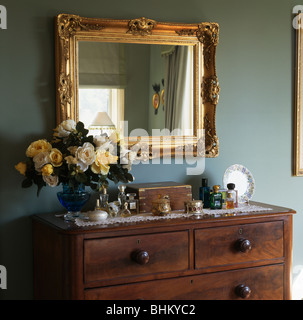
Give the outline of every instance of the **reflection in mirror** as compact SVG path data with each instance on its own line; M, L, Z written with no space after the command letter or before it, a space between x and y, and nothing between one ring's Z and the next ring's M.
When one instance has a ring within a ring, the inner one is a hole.
M194 74L193 69L193 46L118 43L102 42L78 41L79 97L79 119L84 123L86 127L90 127L98 112L106 112L118 130L124 129L121 126L123 120L128 121L128 132L139 128L145 129L149 135L163 135L163 128L167 129L175 135L193 135L193 112L194 108L193 95ZM153 99L157 94L158 103Z

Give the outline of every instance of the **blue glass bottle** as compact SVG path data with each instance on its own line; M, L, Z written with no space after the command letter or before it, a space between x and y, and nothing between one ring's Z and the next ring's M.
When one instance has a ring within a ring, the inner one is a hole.
M203 207L206 208L210 208L210 187L208 185L208 180L207 178L203 178L202 181L202 187L199 188L199 199L203 201Z

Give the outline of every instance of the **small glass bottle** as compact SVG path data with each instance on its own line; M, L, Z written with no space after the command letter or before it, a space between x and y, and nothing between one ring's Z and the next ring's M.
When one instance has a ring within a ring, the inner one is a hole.
M210 208L213 209L222 209L222 193L219 192L220 186L218 185L214 185L213 188L213 193L211 193L210 198Z
M128 204L130 212L133 214L138 214L139 212L139 206L138 199L135 199L136 194L134 193L131 193L127 194L128 199L126 200Z
M206 178L202 178L202 187L199 188L199 195L200 193L199 199L203 201L203 207L206 208L210 208L210 187L208 185L208 179Z
M226 205L227 191L229 190L220 188L219 191L222 195L222 209L226 209Z
M101 209L107 211L105 212L109 212L108 204L109 200L109 195L107 193L107 188L104 186L102 186L102 193L100 195L100 207Z
M233 183L229 183L227 184L228 192L229 192L233 193L234 203L234 207L237 208L238 206L238 192L239 191L235 190L235 184Z
M96 205L94 210L96 211L101 210L102 210L101 203L100 204L100 199L97 199L96 201Z
M226 205L226 209L234 209L234 193L232 192L227 192Z
M118 216L124 217L128 217L131 216L131 213L129 209L128 208L128 202L124 202L123 207L118 213Z
M124 203L126 200L126 196L125 192L126 186L124 185L119 185L118 187L119 191L118 198L120 208L123 208Z

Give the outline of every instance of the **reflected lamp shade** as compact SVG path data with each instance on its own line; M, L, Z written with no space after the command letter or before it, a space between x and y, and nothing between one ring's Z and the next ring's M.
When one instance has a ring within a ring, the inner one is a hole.
M96 116L92 122L89 127L89 129L115 129L115 125L114 124L106 112L98 112Z

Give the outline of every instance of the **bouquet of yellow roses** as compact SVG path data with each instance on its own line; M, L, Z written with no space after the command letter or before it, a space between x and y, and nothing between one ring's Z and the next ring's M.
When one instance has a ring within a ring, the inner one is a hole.
M23 162L19 162L15 167L25 178L22 183L23 188L29 187L33 184L38 185L38 190L37 195L39 195L41 188L46 185L54 187L60 184L67 184L71 189L75 188L80 184L91 187L94 190L100 191L102 187L108 185L108 179L116 183L120 182L127 183L133 181L133 177L129 172L132 162L136 156L135 152L125 149L122 142L118 137L118 133L114 133L110 136L105 135L95 136L88 135L88 130L84 128L84 124L81 122L76 123L72 120L65 120L54 130L53 139L51 143L44 139L38 140L31 143L26 151L27 160Z

